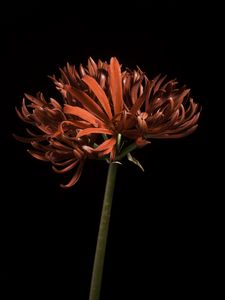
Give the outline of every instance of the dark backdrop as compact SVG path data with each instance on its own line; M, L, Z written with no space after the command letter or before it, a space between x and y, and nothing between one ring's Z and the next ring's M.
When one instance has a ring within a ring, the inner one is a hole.
M2 12L1 25L1 123L1 192L1 221L3 253L2 260L2 276L11 281L33 282L40 289L53 280L60 283L50 293L58 293L64 280L68 286L62 293L72 293L75 299L87 299L96 239L107 169L107 165L102 162L88 162L77 185L68 190L61 189L58 184L66 181L67 177L53 173L50 166L35 160L27 154L25 145L14 140L11 134L15 132L22 135L25 127L15 114L14 106L20 106L24 91L33 94L40 90L50 97L54 92L47 75L58 74L58 68L63 66L67 61L77 66L81 63L85 64L90 55L95 59L109 60L111 56L116 56L123 65L134 69L137 65L147 73L150 78L160 73L167 74L169 78L177 77L181 84L187 84L192 90L192 97L203 106L198 130L191 136L178 140L156 141L135 153L145 168L145 174L126 161L119 169L112 213L103 284L102 299L130 299L133 295L137 299L157 299L162 296L183 297L210 291L211 270L213 263L209 258L214 236L212 230L214 217L211 208L212 199L206 197L211 194L211 157L213 149L212 111L210 105L214 95L212 76L216 58L214 50L217 38L211 20L214 10L207 4L196 6L188 1L140 2L123 2L83 3L63 1L43 3L37 1L32 3L8 4ZM19 286L26 291L26 284Z

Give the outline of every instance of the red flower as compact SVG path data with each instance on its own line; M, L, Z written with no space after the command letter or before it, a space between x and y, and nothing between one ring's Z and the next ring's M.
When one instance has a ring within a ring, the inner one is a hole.
M180 138L192 133L197 127L197 122L199 118L199 108L190 97L190 90L185 87L178 88L176 80L165 81L165 77L158 76L151 80L139 69L134 71L126 70L121 73L121 67L117 59L112 57L109 64L99 60L97 64L90 58L86 69L81 64L78 72L75 67L68 64L65 68L61 69L61 78L51 77L57 88L61 93L63 98L62 105L52 98L47 102L40 92L36 97L25 95L30 104L26 104L24 98L21 112L17 110L19 117L24 121L39 129L40 135L27 130L31 137L27 138L16 137L21 141L31 143L34 149L29 152L38 159L52 162L54 171L62 173L76 168L75 174L65 187L73 186L79 178L86 159L100 158L114 160L123 150L118 150L118 137L122 138L126 145L134 141L138 147L146 145L152 138ZM57 165L62 169L56 169Z

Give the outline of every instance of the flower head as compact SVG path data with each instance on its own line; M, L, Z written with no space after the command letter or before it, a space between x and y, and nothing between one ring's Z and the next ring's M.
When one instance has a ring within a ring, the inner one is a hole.
M178 88L176 80L166 81L166 76L158 76L151 80L147 78L146 74L139 69L132 71L128 69L122 72L121 66L114 56L109 63L98 60L97 64L90 57L86 68L80 65L79 70L68 64L61 70L61 77L57 79L55 75L51 77L56 87L60 92L62 96L61 104L54 99L47 101L40 92L35 97L25 94L21 111L17 110L18 115L23 121L32 125L39 133L28 130L30 138L15 137L21 141L30 143L34 149L29 151L31 155L38 159L51 162L56 173L63 173L71 170L75 170L73 177L65 187L69 187L75 184L80 177L84 163L86 159L104 159L114 161L119 154L120 158L122 150L118 145L118 136L123 139L124 144L127 145L133 142L138 147L144 146L154 138L179 138L191 134L197 127L197 122L199 118L199 109L190 96L190 90L185 87Z

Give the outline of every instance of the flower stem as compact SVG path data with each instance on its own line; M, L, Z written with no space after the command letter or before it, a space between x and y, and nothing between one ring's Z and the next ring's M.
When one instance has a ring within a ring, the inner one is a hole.
M102 212L99 229L96 249L93 270L92 275L90 292L89 296L89 300L99 300L100 298L101 286L102 278L104 263L105 252L106 248L108 232L110 218L112 202L116 176L118 164L112 162L109 166L107 178L104 198Z
M124 149L117 157L116 155L115 161L119 161L129 153L137 148L137 145L134 143L131 144Z

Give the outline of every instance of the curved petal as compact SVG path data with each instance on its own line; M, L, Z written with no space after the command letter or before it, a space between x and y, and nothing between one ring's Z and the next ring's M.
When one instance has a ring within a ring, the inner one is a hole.
M73 162L64 168L62 169L57 169L53 164L52 168L56 173L61 174L71 170L72 169L79 163L79 160L75 160L77 161Z
M26 93L24 94L26 98L36 105L38 106L42 106L41 107L45 104L47 104L45 100L42 98L41 100L33 96Z
M105 141L97 147L94 149L92 150L95 152L100 152L104 151L108 149L112 149L112 148L116 143L116 138L114 137L111 138Z
M39 160L45 161L49 161L50 160L46 159L45 154L41 152L37 152L32 150L27 150L28 153L35 158Z
M68 188L76 184L76 183L79 179L81 175L83 169L84 161L82 161L78 167L77 170L71 180L65 185L61 184L60 186L64 188Z
M148 81L143 94L139 97L133 105L130 111L130 113L134 114L139 110L146 99L148 99L151 87L151 83Z
M93 133L97 133L108 134L112 135L114 133L110 130L105 128L85 128L87 129L80 130L76 137L79 138L83 136L88 135Z

